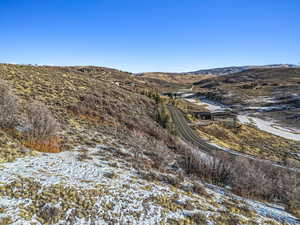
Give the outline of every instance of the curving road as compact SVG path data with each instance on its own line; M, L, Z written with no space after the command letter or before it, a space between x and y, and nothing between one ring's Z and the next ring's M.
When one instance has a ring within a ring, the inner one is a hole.
M292 168L280 165L268 160L260 159L257 158L250 155L245 154L229 150L216 147L208 143L204 139L200 138L188 124L181 110L180 110L176 107L172 105L168 105L169 112L170 112L174 123L179 134L182 139L198 147L203 151L209 154L213 152L214 151L221 151L225 152L234 156L238 156L248 158L254 160L265 162L271 162L273 166L279 167L290 170L300 172L300 168Z
M215 150L219 150L219 149L209 144L204 140L199 137L189 126L183 114L180 110L175 107L171 105L168 105L168 108L171 114L174 123L181 138L190 143L200 148L204 151L208 153Z

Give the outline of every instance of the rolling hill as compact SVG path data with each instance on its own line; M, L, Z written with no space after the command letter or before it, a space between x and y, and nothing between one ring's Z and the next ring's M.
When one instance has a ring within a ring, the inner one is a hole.
M267 68L293 68L298 67L298 66L291 64L271 64L273 65L251 66L236 66L219 68L207 69L203 69L195 71L189 72L188 73L188 74L199 75L209 75L207 74L216 75L220 75L218 76L232 74L242 72L251 69L256 69L262 68L260 69Z
M253 69L229 75L211 78L194 82L195 90L197 90L209 98L230 105L236 105L237 110L250 109L257 110L261 115L275 119L293 126L300 127L299 117L300 118L299 104L300 88L300 68L260 68L258 69Z
M67 67L0 64L0 224L39 224L75 225L86 224L201 224L299 224L299 200L297 179L299 174L271 165L238 158L231 158L224 154L204 154L201 150L183 141L172 128L172 121L165 107L167 103L172 104L170 99L159 96L157 92L157 84L123 71L108 68L87 66ZM217 78L208 78L208 83ZM251 199L254 195L256 200Z

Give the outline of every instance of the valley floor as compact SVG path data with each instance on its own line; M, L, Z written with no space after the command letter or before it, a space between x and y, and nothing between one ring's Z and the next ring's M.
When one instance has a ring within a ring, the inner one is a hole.
M208 142L224 150L238 155L241 154L246 154L250 157L257 157L257 159L261 159L270 160L277 163L284 164L288 161L291 162L290 167L300 167L300 160L299 162L300 150L299 144L300 138L300 134L299 130L286 127L284 127L271 120L267 120L246 112L241 112L237 115L237 119L240 125L238 128L231 128L221 121L212 121L202 124L199 122L196 129L199 135ZM192 96L188 96L184 99L193 104L206 107L211 112L215 112L231 110L231 108L220 103L201 98L193 98Z
M300 129L290 128L283 127L277 124L273 121L269 121L254 117L246 115L239 115L238 118L241 123L246 124L250 124L255 126L259 129L278 136L288 139L298 141L300 141Z
M246 114L240 114L239 116L238 114L238 119L241 123L246 124L250 124L255 126L259 129L266 132L291 140L300 141L300 130L295 128L292 128L284 127L278 124L277 125L275 121L261 119L253 116L250 116ZM186 100L197 104L206 106L206 108L210 111L214 112L215 111L220 111L228 109L230 109L230 107L221 104L210 100L204 99L202 99L199 101L192 99L187 98Z

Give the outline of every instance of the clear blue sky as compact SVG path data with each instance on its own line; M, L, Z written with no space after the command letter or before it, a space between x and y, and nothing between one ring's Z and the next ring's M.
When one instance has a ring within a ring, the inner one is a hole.
M67 65L95 65L111 67L133 72L152 71L188 71L197 69L236 65L245 65L281 63L300 63L300 0L84 0L0 0L0 62L32 64Z

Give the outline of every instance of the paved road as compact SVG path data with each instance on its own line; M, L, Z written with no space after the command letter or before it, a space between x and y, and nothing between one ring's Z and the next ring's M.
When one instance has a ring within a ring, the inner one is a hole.
M206 143L206 141L200 138L189 126L183 114L180 110L175 107L169 104L168 108L170 112L178 132L181 138L190 143L198 147L202 150L208 153L211 153L211 151L219 150L219 149Z
M253 156L233 151L234 150L229 150L216 147L210 144L205 140L199 137L195 132L188 124L183 114L179 109L174 106L168 104L168 108L171 114L174 123L179 134L182 139L194 145L195 146L199 147L199 149L209 154L216 151L221 151L225 152L234 156L238 156L264 162L271 162L273 166L279 167L290 170L300 172L300 169L296 168L292 168L280 165L268 160L260 159Z

